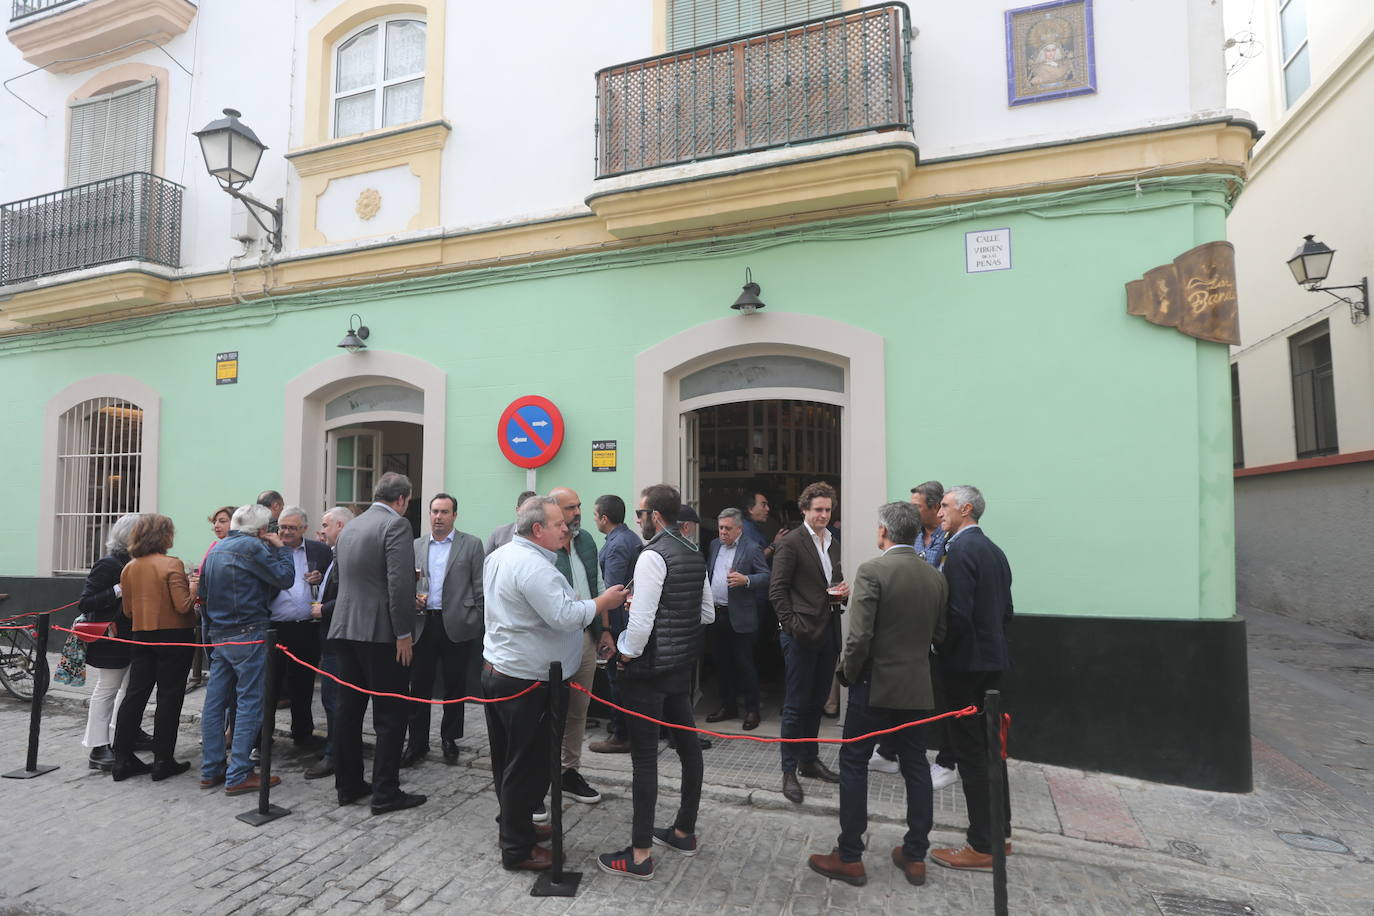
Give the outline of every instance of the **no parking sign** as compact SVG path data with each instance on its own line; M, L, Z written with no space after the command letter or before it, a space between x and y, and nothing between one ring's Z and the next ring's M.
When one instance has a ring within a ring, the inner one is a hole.
M529 395L515 400L502 412L498 425L497 437L502 452L510 462L521 468L534 469L551 461L561 447L564 437L564 421L557 407L545 397Z

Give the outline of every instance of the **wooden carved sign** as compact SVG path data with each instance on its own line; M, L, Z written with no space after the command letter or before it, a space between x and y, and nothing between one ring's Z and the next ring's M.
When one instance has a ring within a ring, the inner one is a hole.
M1177 327L1181 332L1201 340L1233 345L1240 344L1239 333L1234 248L1230 242L1216 241L1197 246L1174 259L1173 263L1149 270L1143 278L1126 283L1127 312L1159 325Z

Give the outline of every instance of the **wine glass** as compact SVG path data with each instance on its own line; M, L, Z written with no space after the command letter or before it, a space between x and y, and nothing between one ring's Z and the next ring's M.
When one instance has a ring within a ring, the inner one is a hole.
M416 595L421 607L427 602L430 584L428 576L421 574L416 581Z

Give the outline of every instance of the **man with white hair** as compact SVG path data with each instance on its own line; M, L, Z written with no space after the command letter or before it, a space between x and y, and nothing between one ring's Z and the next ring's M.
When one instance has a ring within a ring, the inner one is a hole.
M270 625L269 591L290 588L296 574L293 559L279 536L266 530L272 519L270 509L256 504L239 507L232 516L230 532L203 561L199 589L203 598L208 643L241 643L218 646L213 656L202 716L202 754L201 789L211 789L224 782L228 796L257 792L261 786L249 755L261 726L267 653L263 640ZM233 746L226 765L225 737L225 710L237 693ZM278 784L280 777L272 776L272 784Z
M291 505L283 508L278 518L278 533L285 548L291 552L295 573L291 587L273 593L269 607L278 642L300 659L313 665L319 663L321 651L320 629L312 613L312 607L325 571L333 560L332 553L324 543L307 538L308 516L302 507ZM313 751L316 747L312 709L314 692L314 671L299 664L281 664L284 660L280 658L271 663L279 673L276 680L279 693L289 701L292 740L298 748Z
M346 507L336 506L323 514L316 538L330 548L330 561L324 572L319 589L319 599L312 603L311 616L318 622L322 642L319 667L327 673L338 675L338 659L332 643L323 637L328 631L337 597L339 580L334 554L338 536L346 524L354 518L353 512ZM326 719L326 740L318 761L306 769L304 775L306 779L318 779L333 775L335 771L333 760L333 734L339 687L331 678L325 677L321 679L320 696Z

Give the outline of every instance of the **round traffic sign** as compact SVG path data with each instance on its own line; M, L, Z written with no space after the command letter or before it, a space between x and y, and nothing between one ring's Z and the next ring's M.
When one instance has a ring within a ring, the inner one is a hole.
M497 438L501 449L506 458L516 466L527 469L537 468L551 461L560 448L564 438L564 423L561 414L552 402L542 396L528 395L515 400L503 412L498 423Z

